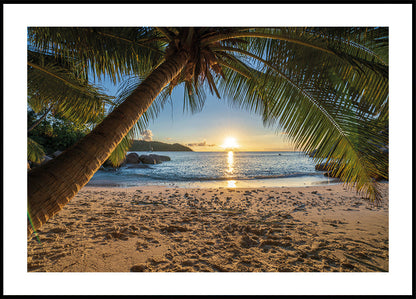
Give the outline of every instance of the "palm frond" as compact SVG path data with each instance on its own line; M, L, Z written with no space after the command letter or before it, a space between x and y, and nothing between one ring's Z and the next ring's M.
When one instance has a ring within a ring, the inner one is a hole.
M45 153L42 146L40 145L32 139L31 138L27 138L27 160L36 163L40 163L43 161L45 154Z
M388 67L380 57L385 58L385 55L379 55L371 48L366 48L365 45L372 44L361 38L357 38L358 34L347 34L349 30L343 29L344 35L338 36L340 28L327 28L325 31L313 28L267 28L262 30L269 34L276 34L281 35L329 49L334 53L327 53L311 48L298 46L294 43L280 40L250 39L249 47L252 53L278 66L287 73L290 69L292 73L302 70L302 76L306 76L305 81L314 82L314 78L318 73L321 77L320 82L316 81L319 85L326 80L328 86L334 86L333 92L339 97L347 95L353 98L354 103L367 107L368 112L374 115L382 111L387 102L388 86ZM373 31L380 31L380 36L386 31L381 28Z
M125 160L127 151L128 151L131 146L133 138L134 138L133 135L132 131L129 131L129 132L122 140L113 151L109 157L108 159L111 164L115 167L116 167L120 166L123 161Z
M53 107L54 113L58 113L69 120L80 123L92 122L96 120L104 113L106 104L111 104L111 98L96 87L84 80L76 77L72 70L67 68L61 63L50 56L28 51L28 104L35 112L46 107Z
M250 56L265 64L261 72L254 69L250 71L258 73L250 79L238 73L226 72L227 83L222 84L222 89L235 104L263 115L265 124L271 126L277 124L287 132L292 139L296 147L309 153L318 148L316 158L318 163L325 160L337 166L336 175L346 182L354 183L358 189L374 199L378 199L379 195L373 177L385 175L386 166L379 167L375 165L387 165L387 161L378 149L388 141L384 137L374 136L375 127L369 120L369 113L362 113L359 106L349 97L336 95L343 94L328 84L326 76L320 77L319 73L312 76L301 69L296 72L289 72L285 69L281 69L259 57L252 54ZM345 86L339 85L345 90ZM244 54L245 51L238 51Z
M157 37L154 33L154 31L144 27L127 27L129 28L118 27L29 27L28 32L30 45L35 51L49 54L67 59L74 59L77 64L73 66L79 68L79 74L82 74L84 78L88 78L89 72L99 79L108 75L114 84L121 79L121 76L134 74L139 75L146 75L163 57L163 48L166 42L153 38Z

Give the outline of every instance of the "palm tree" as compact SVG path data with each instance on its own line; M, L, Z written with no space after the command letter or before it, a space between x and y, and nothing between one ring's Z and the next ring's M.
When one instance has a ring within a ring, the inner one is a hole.
M287 132L298 148L308 153L315 151L316 162L337 162L337 176L373 199L380 199L375 178L388 168L376 166L375 161L379 164L388 165L379 148L389 142L384 134L376 135L388 122L388 30L383 28L192 28L29 28L30 43L34 48L69 61L74 58L81 65L80 72L91 72L98 76L106 75L115 80L122 74L132 74L146 78L138 84L130 84L121 103L83 139L55 159L28 173L28 235L37 229L64 206L89 180L138 121L157 115L175 86L182 84L185 88L185 105L193 112L202 108L204 100L204 89L208 89L219 97L224 97L232 104L261 115L266 125L276 125Z

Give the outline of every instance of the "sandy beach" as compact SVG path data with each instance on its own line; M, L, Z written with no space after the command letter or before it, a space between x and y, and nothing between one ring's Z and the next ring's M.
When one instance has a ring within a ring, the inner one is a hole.
M383 201L377 206L341 184L304 187L266 188L219 188L215 189L189 188L171 188L156 186L122 188L85 186L65 208L38 231L38 239L34 237L28 241L27 272L378 272L389 271L388 208L388 183L381 183Z

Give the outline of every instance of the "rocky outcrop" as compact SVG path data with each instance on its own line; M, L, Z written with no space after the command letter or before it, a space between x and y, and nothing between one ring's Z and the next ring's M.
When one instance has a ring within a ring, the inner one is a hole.
M166 161L170 161L172 159L168 156L154 154L144 155L139 155L133 152L126 155L125 159L118 167L114 167L108 159L100 168L100 170L109 171L116 171L120 167L125 166L129 169L140 168L150 168L147 164L159 164Z
M148 154L150 155L141 155L139 158L142 163L147 164L159 164L165 161L169 161L171 160L170 157L166 156L153 154Z
M170 161L172 159L168 156L154 154L144 155L140 155L140 156L136 153L130 153L126 155L126 156L123 162L118 167L114 167L108 159L100 168L100 170L107 171L116 171L120 167L125 166L129 169L141 169L150 168L147 164L159 164L166 161Z
M156 141L152 141L134 140L132 145L129 150L132 151L147 151L151 150L156 152L165 151L192 151L192 149L186 146L177 143L173 144L169 144L161 142Z
M154 159L162 162L169 161L172 159L168 156L160 155L153 154L149 154L149 157L154 158Z
M131 153L127 154L127 155L125 160L126 164L135 164L140 163L139 156L138 154L134 153Z
M141 155L139 158L142 163L145 164L159 164L163 162L154 157L152 157L149 155Z
M141 155L139 158L140 161L144 164L159 164L166 161L170 161L171 160L170 157L162 155L150 154L148 155Z

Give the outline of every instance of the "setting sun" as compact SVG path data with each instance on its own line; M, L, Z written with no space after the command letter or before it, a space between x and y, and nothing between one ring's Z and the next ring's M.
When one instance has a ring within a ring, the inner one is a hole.
M221 146L222 148L227 149L234 149L239 147L239 146L235 138L233 137L227 137L224 141L224 142Z

